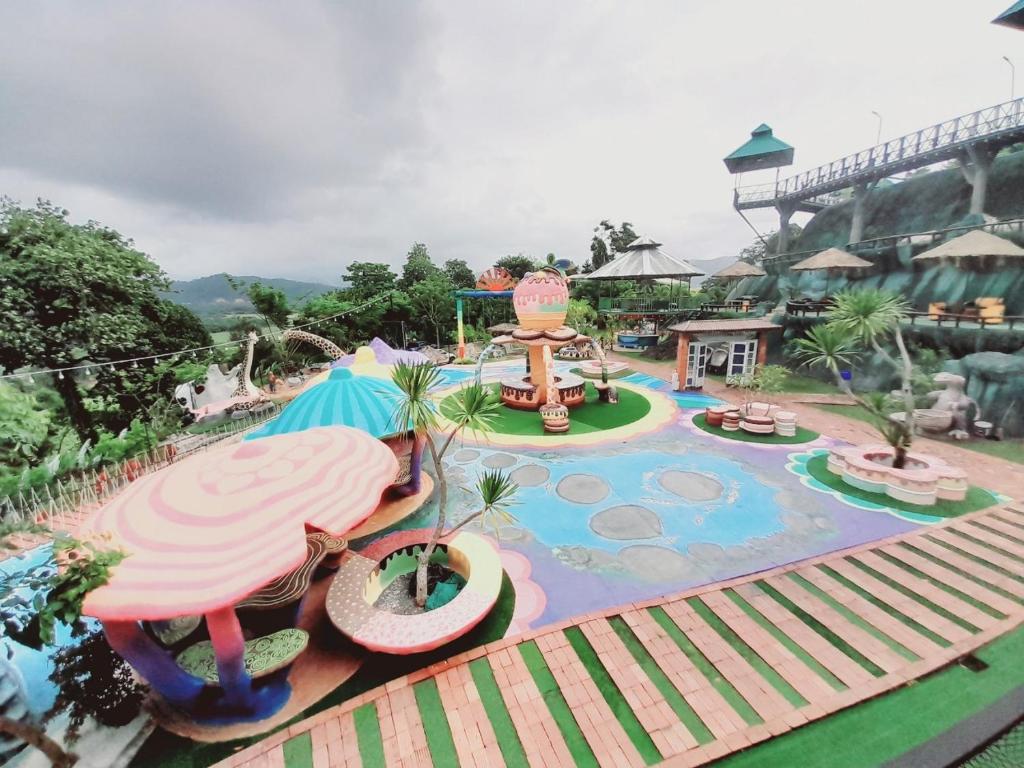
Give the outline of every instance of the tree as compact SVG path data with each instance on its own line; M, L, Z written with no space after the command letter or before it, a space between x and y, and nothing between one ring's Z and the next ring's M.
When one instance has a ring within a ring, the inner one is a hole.
M291 312L286 295L282 290L256 282L246 288L246 294L266 326L268 332L273 336L275 326L280 329L286 326Z
M10 470L17 470L24 466L36 464L44 457L50 435L51 415L48 411L41 409L34 394L23 392L13 385L0 381L0 465Z
M432 262L425 244L417 242L409 250L402 275L398 282L399 287L404 290L408 290L428 277L440 271L436 265Z
M89 362L113 360L151 351L149 337L154 333L153 318L160 313L158 292L170 287L160 268L118 232L94 222L70 224L67 211L42 201L30 210L5 201L0 209L0 317L5 318L0 333L0 365L9 370L26 366L53 369ZM54 385L64 402L70 422L83 438L95 438L96 428L75 375L55 376Z
M913 442L914 424L913 362L901 333L900 324L906 317L907 305L903 299L877 289L846 290L836 295L826 324L811 329L805 338L796 341L797 357L806 365L825 368L833 374L838 387L876 418L878 428L894 451L893 467L899 469L905 466L907 452ZM849 367L858 356L870 348L899 373L904 412L901 420L891 419L889 396L884 394L861 396L856 395L841 372ZM882 345L889 341L894 342L898 352L898 359Z
M455 289L470 289L476 286L476 277L474 273L464 260L453 260L445 261L444 272Z
M428 276L412 286L408 292L410 302L415 316L423 319L432 326L435 338L435 346L441 347L440 327L450 323L455 313L454 302L452 295L453 286L444 273L438 272Z
M396 276L386 264L370 262L354 262L349 265L348 272L342 277L350 285L344 291L345 297L362 302L380 295L395 288L396 284Z
M415 365L400 362L394 369L393 380L403 394L395 413L395 423L412 425L418 453L422 453L423 445L429 450L437 478L438 517L432 535L419 557L416 573L416 605L424 607L427 597L427 567L439 540L457 530L473 520L491 515L503 520L512 520L506 508L512 503L519 486L500 470L488 472L478 479L476 489L482 500L481 508L447 531L447 481L443 458L457 435L466 429L475 432L490 432L497 413L503 406L493 391L478 383L466 385L456 393L451 411L445 414L452 425L447 432L441 430L431 392L441 381L439 370L427 364ZM419 467L418 458L414 455L413 466Z
M505 269L516 279L522 279L526 274L537 270L538 266L533 259L521 253L514 255L507 255L496 261L494 266Z
M628 247L637 237L630 223L624 221L618 228L608 220L602 220L595 229L591 244L591 262L594 271L614 259L617 254L625 251Z

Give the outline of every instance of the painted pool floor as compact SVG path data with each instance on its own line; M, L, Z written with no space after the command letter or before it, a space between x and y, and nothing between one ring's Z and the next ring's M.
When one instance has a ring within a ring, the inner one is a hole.
M472 487L485 469L502 468L521 485L512 512L518 521L497 531L499 547L525 557L530 572L520 574L520 582L530 581L533 605L527 623L533 629L593 610L649 598L799 560L910 530L920 522L885 508L868 508L824 487L800 471L802 456L836 443L825 436L805 445L768 446L720 439L692 426L692 415L717 400L702 395L673 393L665 382L640 373L620 380L671 398L677 411L667 424L650 433L593 444L552 448L499 446L469 437L451 449L445 462L452 491L449 512L453 524L479 508ZM485 366L484 380L492 380L522 369L522 360ZM432 523L437 508L432 503L398 527L422 527ZM471 379L472 368L446 368L449 384ZM358 550L367 540L353 543ZM513 624L512 632L526 628Z

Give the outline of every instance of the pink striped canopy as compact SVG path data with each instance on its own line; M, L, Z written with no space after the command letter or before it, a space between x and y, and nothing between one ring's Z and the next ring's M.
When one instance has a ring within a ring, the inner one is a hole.
M100 619L131 620L158 620L201 613L231 605L302 563L306 554L305 524L340 536L364 521L378 505L383 490L395 481L399 463L390 449L364 431L347 427L323 427L228 446L189 458L134 483L97 513L88 526L92 531L113 533L118 545L130 555L114 568L110 582L88 594L83 612Z

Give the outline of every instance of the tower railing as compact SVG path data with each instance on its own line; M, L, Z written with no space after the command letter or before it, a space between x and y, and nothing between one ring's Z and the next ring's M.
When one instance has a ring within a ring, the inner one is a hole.
M990 142L1005 144L1024 139L1024 96L936 124L847 156L797 175L779 180L775 183L737 188L734 194L734 204L738 209L774 206L783 201L808 201L852 186L957 157L970 146Z

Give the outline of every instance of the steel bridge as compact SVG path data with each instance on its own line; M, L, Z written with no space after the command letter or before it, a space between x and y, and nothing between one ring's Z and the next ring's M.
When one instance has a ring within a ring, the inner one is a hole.
M734 207L738 210L771 207L814 212L839 201L839 192L850 187L872 183L893 175L952 159L964 159L978 146L994 152L1005 146L1024 140L1024 96L1017 99L954 118L886 142L803 173L769 184L737 188L734 193Z

